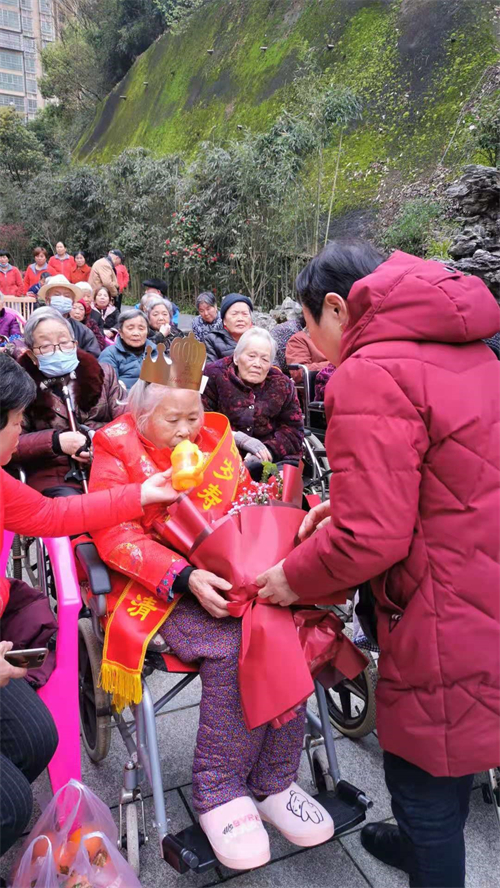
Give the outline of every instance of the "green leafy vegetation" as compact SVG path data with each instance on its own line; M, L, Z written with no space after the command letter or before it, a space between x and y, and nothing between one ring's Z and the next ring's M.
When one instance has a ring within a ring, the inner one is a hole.
M389 249L399 249L420 256L424 255L427 248L431 248L430 238L433 228L442 215L442 210L439 203L421 199L415 199L404 204L393 223L385 232L382 238L384 246Z

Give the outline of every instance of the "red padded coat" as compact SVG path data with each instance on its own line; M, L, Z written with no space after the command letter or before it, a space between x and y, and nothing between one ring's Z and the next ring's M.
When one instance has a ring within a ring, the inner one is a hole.
M459 776L497 766L500 753L500 367L492 351L479 340L500 330L500 309L482 281L447 270L444 266L398 252L353 287L348 298L350 320L343 337L341 363L326 389L326 407L329 420L326 445L331 468L331 522L287 557L284 567L289 583L302 601L343 601L343 591L371 578L377 602L380 656L377 698L378 735L382 747L437 776Z

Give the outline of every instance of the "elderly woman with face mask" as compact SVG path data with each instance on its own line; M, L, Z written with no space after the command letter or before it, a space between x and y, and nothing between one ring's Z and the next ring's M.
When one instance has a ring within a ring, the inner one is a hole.
M186 559L162 543L154 524L165 519L165 510L149 509L142 520L125 523L93 535L101 555L113 571L110 604L114 618L108 622L102 672L103 688L121 689L114 702L125 706L133 693L130 684L139 683L147 640L159 630L170 650L183 661L199 663L202 682L199 729L193 767L193 800L202 825L220 862L234 869L247 869L265 864L270 858L269 840L261 819L269 820L293 843L306 847L325 841L333 834L333 823L326 811L294 783L299 763L303 737L303 713L277 730L266 724L249 732L244 723L237 678L242 623L231 617L223 593L231 588L229 583L209 571L194 568ZM195 442L204 455L204 479L186 494L202 515L222 516L249 479L233 440L228 420L220 414L204 414L199 392L206 349L191 336L173 343L170 366L160 354L156 362L145 359L140 378L129 395L129 412L96 434L90 489L108 489L170 467L172 451L180 442ZM147 603L143 621L133 617L137 602ZM312 817L297 816L290 801L293 796L299 813L305 805ZM210 496L216 483L218 496Z
M260 479L263 462L268 461L277 463L296 462L300 458L304 433L302 413L293 382L273 365L276 346L270 334L263 328L253 327L243 334L236 345L232 357L226 357L208 366L206 372L208 380L203 397L205 408L223 413L229 418L238 447L245 455L245 461L253 477Z
M71 311L74 302L82 298L82 290L76 285L71 284L61 273L49 278L46 284L39 290L38 299L54 309L67 319L72 329L73 337L77 342L79 347L93 355L99 357L101 349L92 331L79 321L71 317Z
M183 338L184 334L173 322L173 305L166 299L154 296L148 300L145 313L148 320L149 327L148 332L148 339L156 344L161 343L165 345L165 350L168 355L172 342L177 338Z
M95 430L123 413L126 408L126 394L119 384L114 370L109 364L101 367L95 357L78 348L70 323L51 307L44 307L34 311L25 325L24 338L28 350L17 361L36 384L36 396L24 413L22 432L14 459L26 471L28 483L39 491L66 485L82 491L81 481L73 477L65 479L70 470L69 457L84 465L90 461L88 430ZM86 428L76 432L71 430L61 387L69 383L76 423Z

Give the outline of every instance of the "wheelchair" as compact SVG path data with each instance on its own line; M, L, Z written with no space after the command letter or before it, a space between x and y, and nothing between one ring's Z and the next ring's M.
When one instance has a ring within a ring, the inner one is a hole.
M153 796L155 824L162 858L179 873L193 872L202 873L219 864L208 841L197 823L176 834L172 833L165 806L155 716L198 676L198 668L192 664L185 664L168 652L162 638L156 635L148 647L142 677L142 702L132 707L133 721L129 722L112 707L110 697L98 686L104 635L99 619L107 613L106 596L111 590L110 576L92 541L88 539L75 544L75 556L86 577L91 593L78 623L80 723L83 745L91 761L97 763L105 758L109 750L112 726L117 728L125 745L126 753L119 809L119 831L121 846L126 845L128 860L137 874L140 868L139 855L140 845L148 841L144 810L142 785L146 783ZM308 706L306 719L305 748L319 802L327 808L334 820L336 836L362 822L372 804L362 791L341 777L331 730L326 692L319 682L315 682L318 715ZM180 677L177 683L158 700L153 701L147 679L157 668Z
M330 472L324 441L326 432L326 417L324 403L314 400L314 387L317 371L310 372L305 364L290 364L287 370L297 370L301 372L301 381L295 384L303 410L305 434L303 445L304 477L304 489L306 494L318 495L324 501L328 496L328 487Z

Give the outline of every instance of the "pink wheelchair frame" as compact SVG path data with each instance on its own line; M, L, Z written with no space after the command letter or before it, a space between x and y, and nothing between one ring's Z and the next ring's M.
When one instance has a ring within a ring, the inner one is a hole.
M56 666L46 685L39 690L39 696L47 706L56 724L59 736L58 747L48 767L52 788L54 793L72 778L81 780L81 770L78 682L78 618L82 604L72 548L68 538L43 538L42 542L48 553L56 585L58 598L58 631L56 649ZM0 570L2 576L5 572L14 534L5 531L3 546L0 556Z

